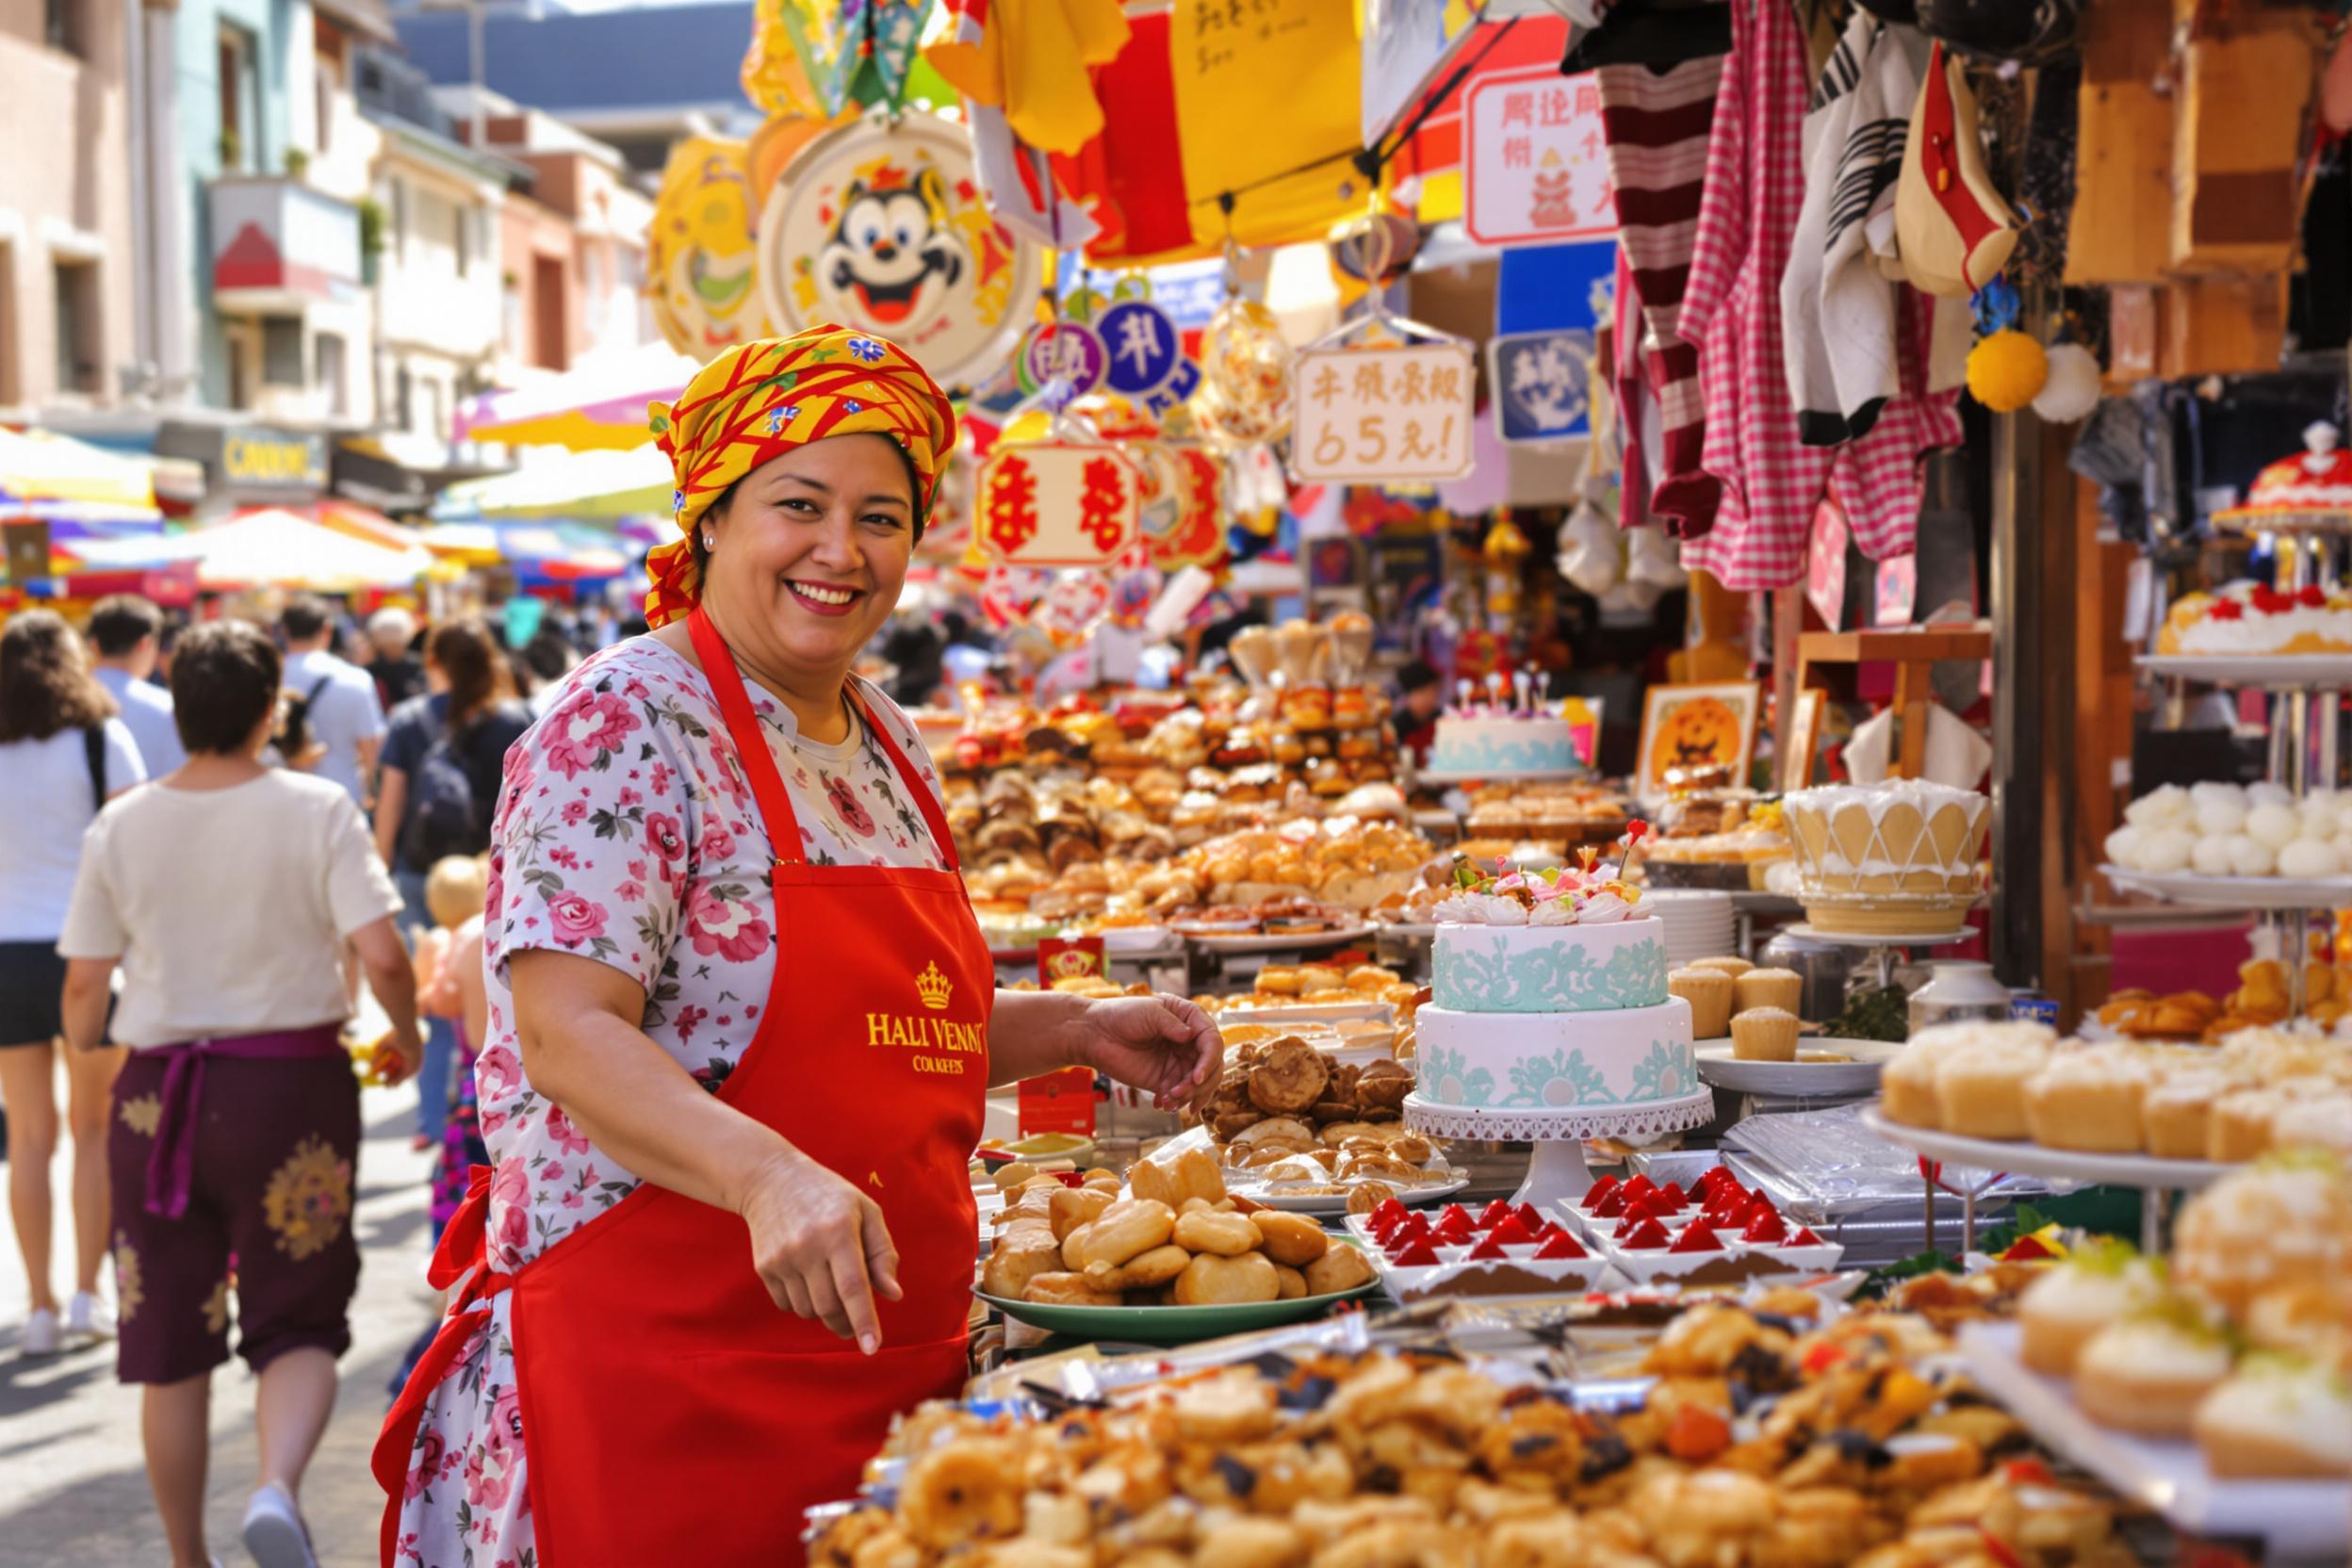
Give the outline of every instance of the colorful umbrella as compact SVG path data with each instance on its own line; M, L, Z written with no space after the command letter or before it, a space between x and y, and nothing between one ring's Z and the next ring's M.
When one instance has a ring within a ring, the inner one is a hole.
M581 452L640 449L650 443L645 405L651 400L674 400L701 363L663 344L652 344L514 389L483 394L461 405L455 422L458 440L521 446L553 446Z

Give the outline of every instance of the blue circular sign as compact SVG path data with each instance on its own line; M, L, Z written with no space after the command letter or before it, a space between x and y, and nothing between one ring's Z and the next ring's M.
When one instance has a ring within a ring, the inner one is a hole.
M1109 357L1105 382L1111 391L1132 399L1141 398L1162 387L1174 373L1183 356L1182 335L1166 311L1147 301L1132 300L1112 303L1099 318L1095 325Z

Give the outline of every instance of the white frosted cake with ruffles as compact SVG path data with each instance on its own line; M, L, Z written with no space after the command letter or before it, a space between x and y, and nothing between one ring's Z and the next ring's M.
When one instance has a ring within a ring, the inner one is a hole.
M1439 715L1428 768L1430 772L1483 778L1524 774L1571 772L1579 766L1568 721L1556 715L1537 712L1454 710Z
M1641 910L1633 889L1597 873L1481 878L1440 904L1433 955L1432 1001L1416 1013L1418 1097L1435 1107L1497 1110L1626 1109L1682 1099L1698 1091L1689 1004L1668 995L1663 923Z

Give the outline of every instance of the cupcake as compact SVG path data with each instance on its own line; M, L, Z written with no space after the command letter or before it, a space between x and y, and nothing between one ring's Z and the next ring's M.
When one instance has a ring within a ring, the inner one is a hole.
M2352 1182L2342 1160L2318 1150L2278 1155L2227 1175L2185 1205L2177 1225L2172 1266L2176 1281L2241 1319L2263 1294L2281 1287L2324 1286L2352 1267Z
M2125 1047L2064 1052L2051 1057L2048 1065L2025 1084L2024 1105L2028 1126L2035 1141L2049 1148L2101 1152L2137 1152L2145 1146L2140 1109L2150 1077L2147 1064Z
M2218 1098L2209 1113L2206 1158L2221 1163L2242 1163L2268 1152L2272 1142L2271 1127L2275 1117L2293 1102L2285 1092L2269 1088L2239 1088Z
M1936 1078L1940 1063L1959 1047L1951 1042L1934 1042L1923 1037L1913 1040L1882 1069L1880 1083L1882 1110L1889 1119L1902 1124L1938 1129L1943 1125Z
M2271 1120L2271 1142L2277 1148L2319 1147L2352 1155L2352 1096L2333 1095L2298 1101L2277 1112Z
M2221 1334L2203 1322L2190 1304L2177 1300L2120 1320L2098 1331L2081 1349L2074 1366L2074 1394L2084 1413L2099 1425L2152 1437L2187 1437L2200 1404L2231 1372L2231 1353Z
M1756 966L1747 959L1736 956L1725 956L1694 960L1690 967L1718 971L1737 979L1752 971Z
M1941 1059L1936 1070L1936 1093L1945 1132L1998 1141L2027 1138L2032 1129L2025 1108L2025 1085L2047 1066L2050 1052L2039 1042L2003 1041L1953 1052Z
M1736 1012L1744 1012L1756 1007L1777 1007L1794 1015L1800 1011L1804 988L1804 978L1794 972L1783 969L1753 969L1736 977Z
M1742 1010L1729 1021L1734 1058L1744 1060L1794 1062L1801 1024L1795 1014L1775 1006L1762 1006Z
M2069 1377L2082 1348L2105 1327L2157 1301L2161 1288L2154 1267L2126 1244L2089 1245L2036 1279L2018 1298L2022 1360L2033 1369L2051 1376Z
M2213 1104L2241 1082L2226 1072L2213 1070L2193 1070L2175 1073L2150 1086L2141 1102L2141 1119L2147 1152L2156 1157L2198 1160L2207 1158L2210 1117Z
M2352 1385L2342 1373L2314 1361L2256 1354L2206 1397L2194 1413L2192 1427L2212 1475L2222 1478L2298 1478L2341 1480L2352 1467Z
M1735 983L1731 976L1714 969L1690 968L1673 971L1667 977L1668 994L1684 999L1691 1007L1693 1038L1711 1039L1726 1036L1733 1008Z

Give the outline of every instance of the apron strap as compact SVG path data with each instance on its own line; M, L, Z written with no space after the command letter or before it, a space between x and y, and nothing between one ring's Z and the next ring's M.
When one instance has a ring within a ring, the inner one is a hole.
M781 864L801 865L799 826L764 731L752 705L734 657L699 605L688 619L693 642L713 692ZM852 688L849 694L856 713L898 772L909 794L914 798L950 873L961 874L954 839L933 790L912 767L894 740Z
M746 692L736 661L702 607L697 606L689 618L690 632L703 669L714 692L740 762L751 787L778 863L797 866L803 862L799 825L766 737Z

